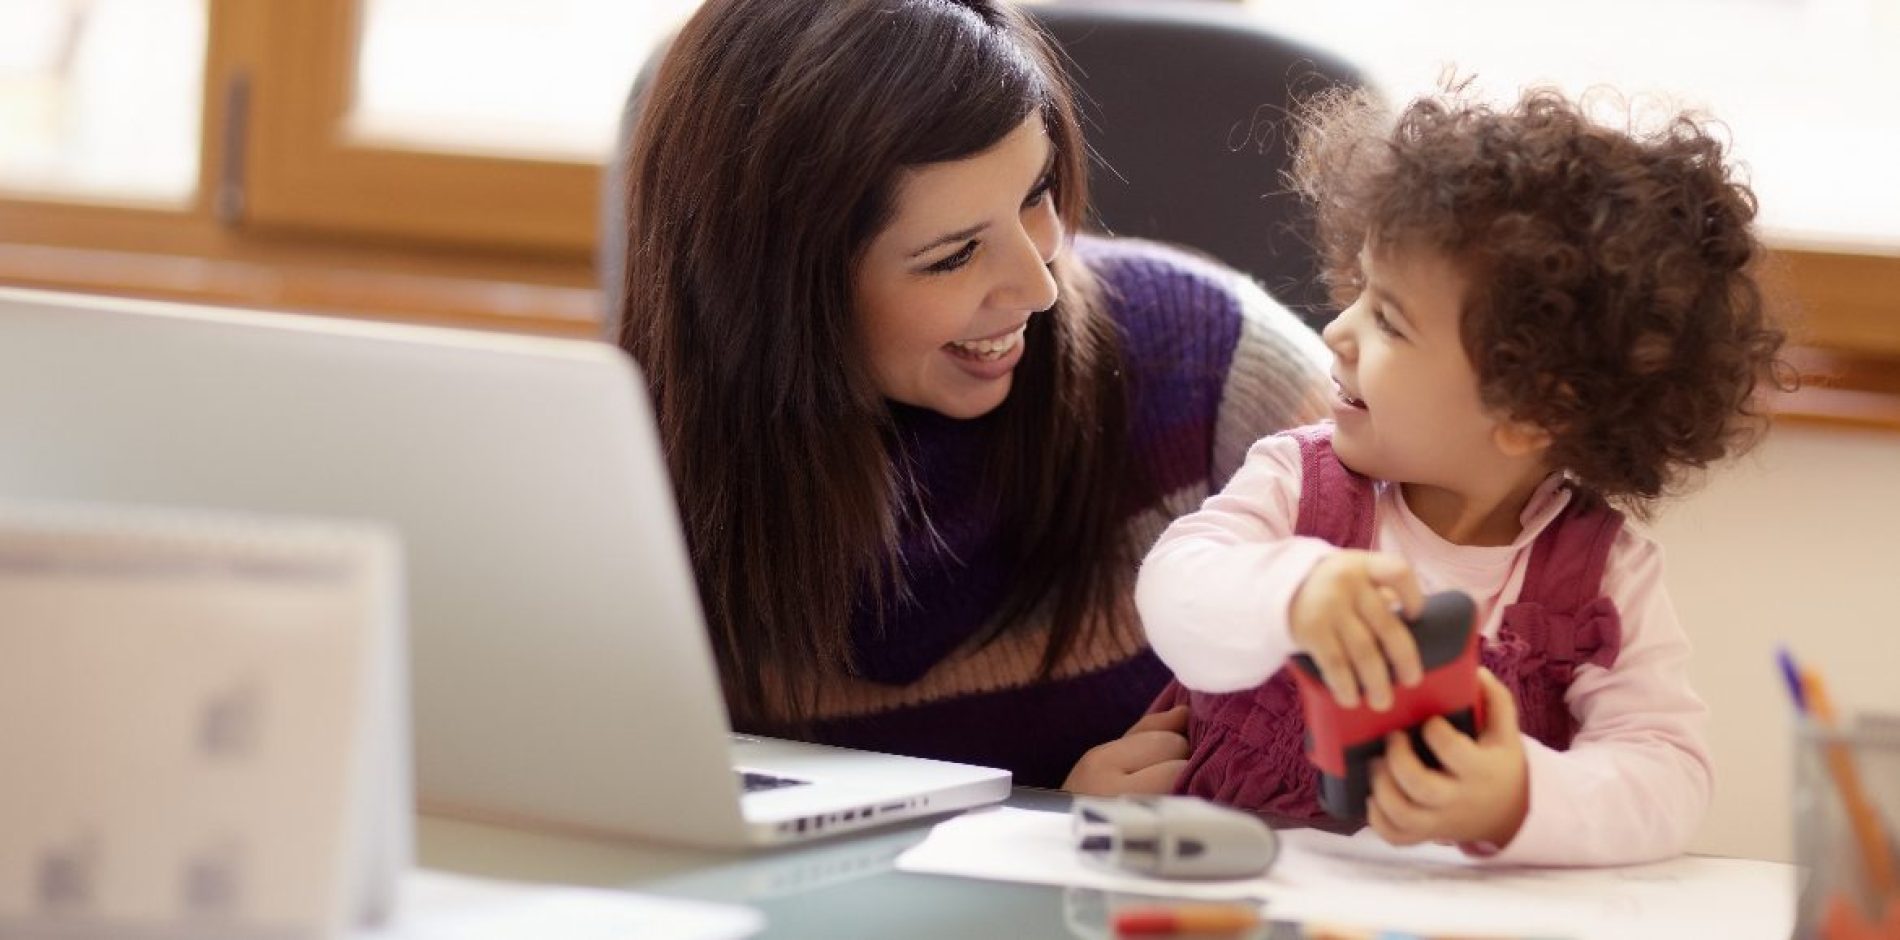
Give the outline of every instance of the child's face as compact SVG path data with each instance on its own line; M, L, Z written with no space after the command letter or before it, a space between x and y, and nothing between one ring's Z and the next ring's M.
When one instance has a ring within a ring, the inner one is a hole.
M1322 333L1335 355L1334 448L1341 461L1357 472L1379 479L1462 490L1490 469L1490 460L1501 456L1495 443L1501 421L1481 403L1477 375L1465 351L1460 332L1461 312L1468 294L1466 277L1446 256L1432 250L1376 247L1371 242L1360 255L1361 293Z

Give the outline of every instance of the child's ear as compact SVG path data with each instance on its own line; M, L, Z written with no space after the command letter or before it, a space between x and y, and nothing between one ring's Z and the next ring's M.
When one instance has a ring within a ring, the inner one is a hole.
M1539 455L1551 445L1552 438L1548 431L1534 423L1518 420L1506 420L1496 423L1493 432L1494 445L1507 457L1527 457Z

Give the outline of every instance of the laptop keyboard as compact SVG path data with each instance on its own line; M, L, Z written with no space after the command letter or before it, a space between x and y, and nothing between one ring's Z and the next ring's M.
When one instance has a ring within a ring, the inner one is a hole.
M742 792L747 793L760 792L794 786L805 785L808 781L749 771L736 771L740 776Z

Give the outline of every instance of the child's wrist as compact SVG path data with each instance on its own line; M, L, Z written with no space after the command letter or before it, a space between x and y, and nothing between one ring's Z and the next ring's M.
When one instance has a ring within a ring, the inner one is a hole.
M1529 800L1528 762L1520 759L1517 769L1515 784L1510 791L1510 798L1505 801L1505 809L1490 832L1476 841L1490 847L1495 851L1500 851L1511 844L1521 830L1528 816Z

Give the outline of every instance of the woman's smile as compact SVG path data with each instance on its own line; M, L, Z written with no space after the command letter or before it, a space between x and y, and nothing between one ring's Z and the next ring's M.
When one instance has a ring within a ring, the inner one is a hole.
M1010 373L1021 359L1025 334L1028 323L1026 319L1022 323L1005 332L977 339L953 341L941 347L951 360L967 373L979 379L994 379Z

